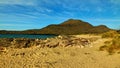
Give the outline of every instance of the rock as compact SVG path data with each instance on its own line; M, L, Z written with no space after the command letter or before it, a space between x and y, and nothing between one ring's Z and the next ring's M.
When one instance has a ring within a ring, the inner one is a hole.
M4 47L0 47L0 52L6 52L8 50Z
M0 46L7 47L11 45L11 42L14 40L12 38L6 39L8 38L1 38L0 41Z
M53 48L58 46L59 44L59 40L55 38L53 39L46 40L45 46L50 47L48 48Z
M58 36L53 38L41 39L33 39L19 38L14 38L10 39L4 38L6 39L0 39L0 46L6 47L17 48L26 48L30 47L35 46L42 48L46 47L53 48L60 46L63 47L69 47L74 46L78 47L83 48L87 46L89 46L89 44L90 44L98 39L99 38L93 38L95 37L91 38L93 37L89 38L83 38L72 35L66 35L68 36L64 35L60 35Z
M83 46L90 44L90 41L88 39L82 38L81 37L80 41Z
M60 35L57 37L60 39L64 38Z

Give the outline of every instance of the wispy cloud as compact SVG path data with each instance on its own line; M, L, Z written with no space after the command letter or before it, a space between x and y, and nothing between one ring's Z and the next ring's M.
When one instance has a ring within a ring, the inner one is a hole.
M120 18L115 18L117 19L84 19L86 20L99 21L101 21L101 23L104 22L112 22L116 23L120 22Z
M119 22L119 20L115 17L120 18L120 13L119 15L120 9L120 5L119 7L120 1L120 0L0 0L0 23L3 23L8 22L10 24L12 22L16 23L17 22L18 24L22 22L23 23L36 23L34 24L39 23L41 26L41 22L50 23L55 22L59 23L58 22L54 20L62 20L60 21L70 18L75 18L84 19L82 18L91 19L92 17L93 21L97 21L104 22L104 23L110 21L115 22ZM52 21L53 20L55 21Z
M0 7L1 12L0 10L0 12L15 13L26 15L29 13L34 13L32 14L37 13L43 14L46 15L44 14L51 16L58 16L64 13L63 17L64 16L68 16L66 15L70 16L68 15L72 16L71 15L77 16L75 15L80 14L88 13L92 15L96 15L94 14L99 15L96 13L103 13L108 10L110 9L107 9L106 4L107 1L104 1L104 2L101 0L83 0L85 1L81 0L1 0L0 3L1 4L3 5L1 6L3 7ZM116 14L115 13L115 11L113 10L109 12ZM115 9L115 7L111 7L113 8L109 8L111 9ZM114 2L113 0L109 0L112 2ZM118 3L119 0L116 0L115 2L117 1ZM65 12L69 12L69 14L67 13ZM4 6L3 4L7 4L5 5ZM83 16L85 15L80 15Z
M0 0L0 4L13 5L35 5L35 1L33 0Z
M116 4L116 5L120 5L120 0L110 0L110 2Z
M28 24L5 24L1 23L0 26L7 26L5 27L13 26L17 26L15 27L22 26L32 26Z

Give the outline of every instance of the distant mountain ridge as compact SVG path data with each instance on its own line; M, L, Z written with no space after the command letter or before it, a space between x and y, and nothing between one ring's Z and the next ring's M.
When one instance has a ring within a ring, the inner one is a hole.
M102 33L110 30L107 26L103 25L98 26L94 26L88 23L89 22L85 22L81 20L79 20L70 19L60 24L56 25L50 25L44 28L43 28L40 30L41 34L79 34L92 33Z
M112 29L110 29L106 26L105 25L95 26L92 25L87 22L85 22L81 20L69 19L69 20L62 22L64 23L59 24L55 24L49 25L41 29L26 30L24 31L0 31L0 34L56 34L54 35L65 34L70 35L75 34L79 34L94 33L102 33L110 30Z

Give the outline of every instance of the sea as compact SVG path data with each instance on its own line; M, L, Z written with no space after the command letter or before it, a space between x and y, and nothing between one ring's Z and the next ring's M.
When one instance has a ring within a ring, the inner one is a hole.
M39 34L41 35L37 34L33 35L35 34L0 34L0 38L24 38L37 39L43 39L55 37L58 35L45 35L47 34L43 35L45 34Z

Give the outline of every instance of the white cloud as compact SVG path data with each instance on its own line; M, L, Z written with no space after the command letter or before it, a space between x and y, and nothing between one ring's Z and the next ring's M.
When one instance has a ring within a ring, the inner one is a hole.
M97 4L101 3L101 0L90 0L90 3L93 4Z
M35 5L35 1L33 0L0 0L0 4L2 4L13 5L17 4L15 5Z
M19 22L26 23L31 23L35 21L38 17L34 16L34 15L20 14L4 14L0 13L0 20L1 18L0 23L1 21L0 25L1 23L10 22L11 23L16 22L21 23Z
M103 12L104 10L104 8L98 7L96 8L97 12Z
M110 0L110 2L116 4L116 5L120 5L120 0Z
M85 19L87 20L98 21L104 22L108 21L113 22L120 22L120 19L118 18L114 19Z
M32 26L28 24L22 24L24 23L20 24L7 24L1 23L0 26Z

